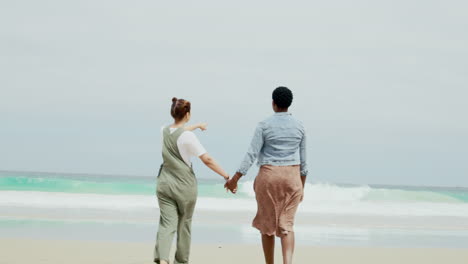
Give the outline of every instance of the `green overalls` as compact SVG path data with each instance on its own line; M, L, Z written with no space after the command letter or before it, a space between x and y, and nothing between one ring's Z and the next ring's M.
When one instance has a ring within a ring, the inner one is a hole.
M179 152L177 145L177 140L184 131L184 128L179 128L171 134L169 127L163 128L163 145L162 149L163 163L160 170L157 181L157 194L160 211L160 218L154 253L154 262L159 264L161 259L169 262L169 255L174 235L177 230L177 245L174 264L181 264L188 263L191 243L191 223L197 196L197 181L194 173L191 167L184 162Z

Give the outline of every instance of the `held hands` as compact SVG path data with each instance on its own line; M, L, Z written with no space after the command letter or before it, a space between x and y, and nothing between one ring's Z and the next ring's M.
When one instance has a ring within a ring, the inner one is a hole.
M228 180L225 184L224 186L226 190L227 191L231 191L231 193L235 194L237 191L237 179L236 181L233 177L232 179Z
M230 192L234 194L236 193L238 188L237 183L240 178L243 175L238 172L232 177L232 178L225 183L224 187L225 187L227 191L232 191Z

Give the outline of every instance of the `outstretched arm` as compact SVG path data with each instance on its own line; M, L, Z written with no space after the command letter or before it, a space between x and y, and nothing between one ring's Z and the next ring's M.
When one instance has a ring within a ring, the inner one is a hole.
M184 129L188 131L192 131L197 129L198 128L203 131L207 129L207 123L198 123L193 125L187 126L185 126Z
M215 172L223 177L226 181L229 180L229 176L215 160L207 153L204 154L200 156L200 158L205 165Z

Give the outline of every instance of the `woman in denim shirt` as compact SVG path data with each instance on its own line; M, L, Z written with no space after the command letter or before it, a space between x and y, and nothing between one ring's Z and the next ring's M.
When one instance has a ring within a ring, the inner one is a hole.
M281 238L283 257L283 263L287 264L292 263L292 257L294 249L294 235L293 228L295 215L299 204L302 200L305 181L308 172L306 160L306 137L305 130L301 122L294 118L288 110L293 98L292 93L287 87L278 87L273 92L273 109L275 114L259 123L257 127L249 149L237 172L229 182L224 186L236 194L238 180L245 175L256 159L260 169L254 183L258 210L252 225L261 232L266 264L274 264L274 255L275 235Z

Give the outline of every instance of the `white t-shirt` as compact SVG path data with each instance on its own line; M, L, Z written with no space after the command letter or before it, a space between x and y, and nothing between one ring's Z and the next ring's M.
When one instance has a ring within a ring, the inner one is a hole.
M192 131L184 131L177 140L177 144L179 152L185 163L189 166L191 166L191 157L199 157L207 152L196 136ZM170 132L171 133L175 132L178 128L169 128ZM163 138L163 130L165 127L164 125L161 129L161 141Z

